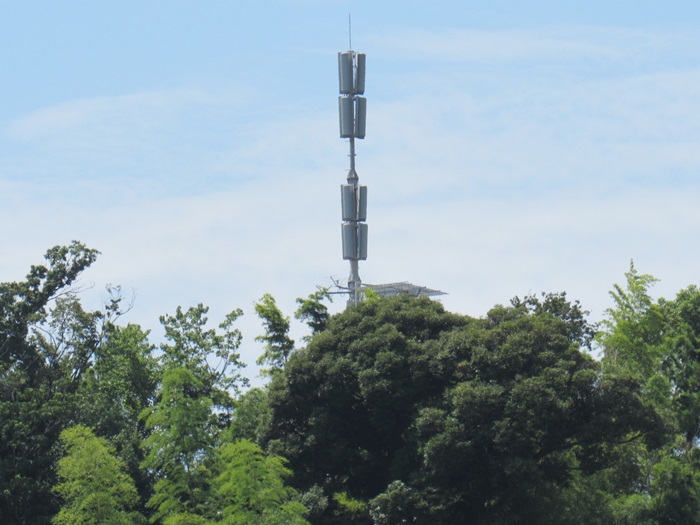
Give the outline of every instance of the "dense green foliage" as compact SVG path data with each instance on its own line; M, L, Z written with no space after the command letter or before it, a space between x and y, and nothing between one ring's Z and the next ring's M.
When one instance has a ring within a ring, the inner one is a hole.
M300 300L294 317L307 323L310 332L299 349L290 337L290 320L267 293L254 307L264 327L261 360L270 383L248 390L238 351L242 336L234 325L242 311L234 309L217 327L211 329L202 304L161 317L165 340L158 348L138 325L118 325L124 306L116 288L102 311L84 311L74 284L82 271L95 261L97 252L75 243L49 250L45 265L32 267L25 281L0 284L0 523L28 525L72 523L153 523L158 525L281 524L617 524L700 524L700 290L692 285L670 300L654 300L649 292L656 279L630 268L624 284L613 286L612 305L599 328L588 323L584 310L561 294L515 298L509 306L495 306L482 319L453 314L434 301L403 296L387 299L373 295L357 306L331 317L324 302L331 297L323 288Z
M61 442L65 450L65 455L58 461L57 470L60 481L54 489L66 502L52 521L56 525L137 525L145 522L142 516L132 510L137 505L138 495L133 481L125 472L125 463L115 456L116 451L105 439L96 437L91 430L83 426L75 426L63 431L60 436Z
M437 302L401 297L366 302L331 319L327 329L289 360L283 374L269 385L272 414L269 448L290 459L298 487L304 491L319 483L333 502L317 523L398 523L410 517L420 523L457 523L466 515L474 523L548 523L557 512L558 500L579 471L589 474L611 465L616 458L615 444L625 440L639 441L653 448L661 444L663 423L656 412L641 401L635 381L619 377L601 377L598 364L582 350L593 335L578 306L569 304L562 295L550 295L540 301L531 296L508 307L496 307L483 319L470 319L445 312Z
M55 481L53 449L63 428L77 419L79 408L79 390L91 357L102 338L99 315L82 311L79 304L67 291L82 271L95 260L97 254L77 242L68 247L56 247L47 252L45 265L33 266L25 281L0 284L0 439L0 523L20 523L37 524L48 523L56 509L51 489ZM51 313L47 308L52 299L56 305Z
M140 523L143 514L155 523L217 523L222 511L216 508L213 485L217 474L217 449L228 434L237 392L248 383L239 372L242 366L237 351L242 335L233 325L242 312L235 310L215 329L207 328L206 307L199 305L161 317L166 339L158 350L148 342L148 334L136 325L118 326L123 307L116 288L102 311L85 312L73 287L81 272L93 263L98 253L77 242L67 247L57 247L47 251L45 265L32 267L25 281L0 284L0 524L42 525L52 523ZM267 510L275 512L274 501Z
M604 492L604 499L611 501L611 519L619 523L652 524L700 523L700 459L698 448L700 433L700 290L693 286L679 292L675 300L660 300L655 303L648 293L656 279L649 275L639 274L632 263L624 286L616 285L611 293L614 302L598 338L604 352L602 362L607 377L631 377L640 386L640 396L647 405L653 406L662 417L668 434L661 450L629 442L620 447L623 459L616 468L597 479Z
M164 518L174 514L202 511L205 505L208 487L207 464L211 459L214 435L210 427L211 400L200 393L204 386L189 369L180 367L167 370L164 375L159 402L144 412L147 427L152 433L142 442L147 454L141 466L153 472L158 481L154 485L154 493L147 505L155 510L155 518Z

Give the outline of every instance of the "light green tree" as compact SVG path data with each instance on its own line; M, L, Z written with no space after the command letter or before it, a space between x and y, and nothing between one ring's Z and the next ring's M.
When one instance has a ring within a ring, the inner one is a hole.
M297 491L285 484L285 479L291 475L291 471L285 466L286 461L278 456L266 456L261 448L246 439L223 445L218 453L219 469L221 473L216 479L214 485L222 517L220 523L226 525L309 525L304 517L307 511L305 506L299 501Z
M257 336L256 341L264 342L264 350L257 361L257 365L266 365L270 368L262 368L262 375L275 375L283 368L294 349L295 342L289 336L290 322L289 318L284 316L278 307L273 296L266 293L255 306L255 311L262 321L265 329L265 335Z
M700 294L694 286L681 291L675 299L654 301L648 291L657 280L651 275L639 273L631 263L624 286L616 285L610 293L615 305L606 311L607 316L597 340L603 347L604 376L626 376L637 383L645 402L663 415L667 436L663 450L651 450L642 443L626 442L620 446L626 460L618 463L599 477L599 486L612 496L611 506L616 522L624 524L700 523L700 477L698 469L697 439L700 427L699 374Z
M62 431L60 439L66 454L58 461L57 472L60 481L53 489L65 502L58 513L51 521L56 525L133 525L145 523L143 516L132 510L138 504L138 495L133 481L125 472L125 464L116 457L114 448L103 438L96 437L89 428L82 426L75 426Z
M146 454L142 467L150 471L156 478L153 495L147 505L155 511L153 521L185 513L197 513L203 508L207 496L209 472L207 466L213 454L213 437L211 421L211 399L202 394L203 384L190 370L183 368L173 368L165 372L159 401L156 405L145 410L142 415L151 434L143 443Z
M170 516L163 520L163 525L213 525L217 523L195 514L185 512L187 513L181 513Z
M615 305L605 311L607 317L602 324L602 329L598 336L598 340L604 348L603 364L606 371L613 372L623 371L636 377L648 379L658 373L661 362L660 348L663 318L660 307L654 302L649 293L650 288L659 280L648 274L639 274L632 261L629 270L625 274L626 282L624 286L616 284L610 294Z
M239 309L231 312L217 328L207 328L207 307L200 304L186 310L178 307L175 314L161 317L161 322L165 329L166 342L161 345L162 383L157 404L143 411L141 416L151 434L144 441L145 458L141 465L156 479L153 495L147 505L154 510L153 522L174 523L194 520L193 515L207 518L213 511L207 502L211 475L210 469L220 431L228 426L233 400L231 394L247 381L240 376L241 362L237 351L241 340L241 333L232 325L242 313Z

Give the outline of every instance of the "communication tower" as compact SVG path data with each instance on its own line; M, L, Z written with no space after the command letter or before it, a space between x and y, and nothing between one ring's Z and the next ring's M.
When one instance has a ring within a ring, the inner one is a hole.
M347 184L341 185L342 228L342 243L343 259L350 261L350 274L347 287L338 286L349 294L348 306L356 305L360 302L363 285L359 273L359 261L367 259L368 234L367 215L367 187L359 184L359 179L355 166L355 139L365 139L367 101L363 96L365 89L365 71L366 55L350 50L338 53L339 81L339 116L340 138L349 139L349 149L350 166L347 176ZM419 286L406 282L364 286L381 295L388 296L404 293L417 296L426 296L443 295L441 291Z

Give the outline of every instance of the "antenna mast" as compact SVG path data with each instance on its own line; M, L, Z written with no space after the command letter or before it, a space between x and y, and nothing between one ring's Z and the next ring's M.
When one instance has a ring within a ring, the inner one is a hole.
M365 54L355 52L351 50L338 53L339 73L339 112L340 138L349 138L350 152L350 168L347 175L347 184L341 185L343 258L350 261L350 275L348 281L349 298L348 305L356 305L360 300L360 291L362 283L359 274L359 261L367 259L367 239L368 227L366 223L367 199L367 187L359 185L359 179L355 167L355 139L364 139L366 123L366 98L358 95L364 94L365 84ZM348 40L351 46L351 33ZM349 32L351 30L349 14Z

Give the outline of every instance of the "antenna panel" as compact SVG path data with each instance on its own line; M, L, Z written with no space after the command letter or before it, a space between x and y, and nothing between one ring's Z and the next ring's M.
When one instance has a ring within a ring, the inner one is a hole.
M358 234L358 252L357 258L360 260L367 260L368 234L368 225L363 223L359 223L357 232Z
M338 52L339 76L339 92L342 94L352 94L354 89L353 66L353 53L350 51L346 52Z
M367 186L359 186L359 197L358 208L357 221L366 221L367 217Z
M357 259L357 246L356 223L347 223L341 225L342 229L342 239L343 259L348 260Z
M361 139L365 139L366 122L366 118L367 102L366 98L362 97L355 97L355 106L356 104L355 112L354 133L354 137Z
M367 215L367 186L357 186L358 192L356 194L354 185L341 185L341 199L342 221L366 221Z
M341 185L342 221L353 221L357 220L357 204L353 185Z
M356 64L355 77L354 94L364 94L365 88L365 73L366 55L363 53L356 53Z
M354 136L354 124L353 97L349 96L341 96L339 99L339 114L340 136L342 138L349 138Z

